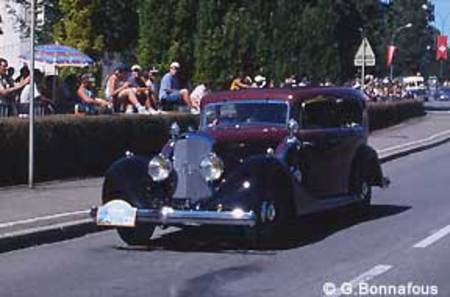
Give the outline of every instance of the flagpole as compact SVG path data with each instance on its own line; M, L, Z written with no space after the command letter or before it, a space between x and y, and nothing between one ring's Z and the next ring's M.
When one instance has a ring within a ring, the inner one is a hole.
M28 176L28 184L29 188L33 188L34 184L34 101L35 93L34 95L35 78L34 74L35 66L35 7L35 0L31 0L31 11L30 42L31 53L30 77L30 85L29 112L29 153Z

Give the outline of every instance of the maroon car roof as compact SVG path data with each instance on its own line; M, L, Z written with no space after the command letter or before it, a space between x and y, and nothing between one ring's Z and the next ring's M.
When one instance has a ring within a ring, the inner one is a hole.
M364 100L364 94L357 90L346 87L306 87L304 88L292 88L259 89L246 89L238 91L225 91L213 93L207 96L202 99L202 106L211 103L227 101L234 101L254 99L266 99L297 102L305 100L315 96L322 95L349 96L358 100Z

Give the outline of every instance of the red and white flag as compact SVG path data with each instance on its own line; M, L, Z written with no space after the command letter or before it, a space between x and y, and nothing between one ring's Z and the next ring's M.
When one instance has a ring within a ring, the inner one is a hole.
M436 42L437 44L437 48L436 57L437 61L442 60L440 59L447 60L448 58L448 37L444 35L438 35L437 38Z
M393 45L389 45L387 49L387 57L386 55L387 61L387 65L389 68L392 64L394 59L394 55L397 48Z

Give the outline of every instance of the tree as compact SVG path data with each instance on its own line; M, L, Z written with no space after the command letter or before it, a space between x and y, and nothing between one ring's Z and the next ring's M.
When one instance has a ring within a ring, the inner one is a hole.
M62 16L58 8L58 0L36 0L36 25L35 29L36 37L38 43L49 43L53 42L52 29L54 22ZM31 0L5 0L6 13L14 18L14 29L19 33L22 38L28 38L30 35L30 27L31 25L29 16L31 8Z
M96 10L100 8L101 0L94 0L90 1L80 0L59 0L59 6L64 16L54 26L55 40L61 43L78 49L86 53L95 57L98 57L102 55L104 47L104 36L98 33L97 28L94 27L93 17Z
M390 21L391 36L396 29L408 23L413 23L412 27L404 30L395 36L395 43L398 48L394 60L395 65L397 70L395 75L414 75L418 72L425 71L424 58L431 56L426 46L434 44L434 37L429 26L428 13L422 9L422 3L420 1L408 0L397 0L392 3L389 9L388 14Z
M171 61L179 61L182 66L181 71L182 75L186 80L192 76L194 65L194 33L196 21L197 4L197 0L144 0L139 2L138 6L139 24L138 56L139 62L143 65L148 65L153 64L165 69Z
M127 51L136 47L138 35L138 26L139 24L137 8L137 1L133 0L121 1L123 0L99 0L99 2L92 14L92 24L96 34L101 35L103 40L104 51L109 52L122 52Z

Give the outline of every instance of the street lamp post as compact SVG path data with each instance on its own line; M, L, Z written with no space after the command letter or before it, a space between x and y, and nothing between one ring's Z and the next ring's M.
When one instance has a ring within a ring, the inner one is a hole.
M414 25L411 23L409 23L405 25L397 28L392 34L391 39L391 46L394 47L395 47L395 39L398 34L405 29L411 28ZM390 78L391 82L393 81L394 71L394 60L392 60L390 67Z
M429 11L430 9L434 10L434 16L439 20L440 26L440 34L445 34L446 25L448 20L450 16L450 12L443 16L438 12L435 10L433 5L431 6L428 5L423 3L422 8L425 11ZM440 78L443 79L444 71L444 61L442 58L440 61ZM436 25L436 20L435 23ZM435 40L436 42L436 37Z
M31 0L31 9L30 13L31 15L30 38L31 57L30 66L30 92L31 94L29 100L30 100L29 107L29 149L28 184L30 188L33 188L34 182L34 98L35 96L34 91L35 79L34 75L35 63L35 51L34 53L35 45L35 10L36 0Z

